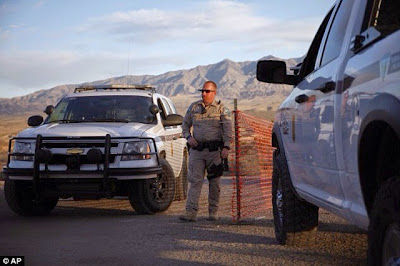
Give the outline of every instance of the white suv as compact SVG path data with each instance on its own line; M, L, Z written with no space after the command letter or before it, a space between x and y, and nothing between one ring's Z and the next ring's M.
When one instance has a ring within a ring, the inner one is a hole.
M31 128L26 129L10 140L8 161L3 170L6 177L5 184L5 197L10 208L19 215L47 215L56 205L60 198L88 199L111 198L115 196L128 196L132 206L139 214L151 214L166 210L173 200L185 199L187 192L187 154L186 142L181 133L182 116L178 114L171 100L162 95L156 93L154 87L139 85L104 85L102 86L88 86L76 88L74 92L63 97L56 106L48 106L44 112L48 115L44 122L42 116L33 116L28 119L28 124Z

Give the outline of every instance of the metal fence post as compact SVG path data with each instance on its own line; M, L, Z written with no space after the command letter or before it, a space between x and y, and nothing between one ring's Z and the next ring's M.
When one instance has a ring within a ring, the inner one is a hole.
M237 100L235 97L234 102L234 120L235 140L235 168L236 182L236 186L237 214L237 221L239 221L241 217L241 198L240 192L241 194L240 181L240 164L239 160L240 156L239 137L239 131L238 112L239 112L237 108Z

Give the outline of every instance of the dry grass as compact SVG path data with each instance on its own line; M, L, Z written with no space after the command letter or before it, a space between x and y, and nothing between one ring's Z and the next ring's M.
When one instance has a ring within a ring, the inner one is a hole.
M6 164L7 160L8 149L9 139L14 136L23 129L28 127L27 122L28 117L32 114L23 114L25 115L12 116L4 115L0 115L0 170Z
M279 106L285 97L282 95L272 95L272 96L256 98L249 100L238 100L237 105L238 110L257 117L268 120L270 121L274 119L274 115L275 111ZM175 105L179 114L184 115L187 109L191 103L202 98L199 96L175 96L171 98ZM228 107L232 112L234 109L234 104L233 100L223 100L224 105Z

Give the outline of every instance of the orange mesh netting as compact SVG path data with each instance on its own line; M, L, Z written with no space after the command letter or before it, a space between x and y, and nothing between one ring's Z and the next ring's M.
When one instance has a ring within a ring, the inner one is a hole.
M271 208L272 168L273 148L271 145L271 140L273 123L268 121L245 114L239 111L234 111L235 120L234 124L235 132L233 149L230 154L229 159L230 168L233 182L232 205L232 215L234 222L244 218L256 218L261 216L265 216L267 210Z

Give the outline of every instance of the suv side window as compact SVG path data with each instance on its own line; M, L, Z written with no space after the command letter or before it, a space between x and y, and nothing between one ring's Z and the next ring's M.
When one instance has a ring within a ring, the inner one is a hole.
M173 113L173 112L170 106L167 101L163 98L162 101L164 106L165 106L167 113L167 115L169 115Z
M320 65L324 65L331 61L339 56L347 26L352 8L353 1L345 0L341 2L339 6L328 34L328 36L322 57Z
M166 113L166 109L163 104L161 98L158 98L157 100L157 104L160 110L160 113L161 117L163 120L166 119L167 114Z
M166 99L170 107L173 114L177 114L177 111L173 103L170 99Z
M157 102L158 104L158 106L161 111L161 115L162 119L166 119L166 118L168 115L173 113L172 109L171 108L166 100L167 99L162 98L158 98Z

